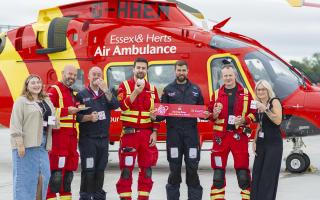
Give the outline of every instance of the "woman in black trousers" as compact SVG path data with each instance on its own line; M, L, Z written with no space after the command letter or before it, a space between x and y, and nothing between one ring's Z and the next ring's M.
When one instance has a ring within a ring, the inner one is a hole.
M267 81L261 80L256 85L255 91L257 98L256 105L258 110L256 118L259 123L258 131L253 142L253 150L255 153L255 158L252 173L252 183L250 200L275 200L276 198L277 189L283 150L283 146L280 128L280 126L282 119L282 109L280 100L276 98L271 86Z

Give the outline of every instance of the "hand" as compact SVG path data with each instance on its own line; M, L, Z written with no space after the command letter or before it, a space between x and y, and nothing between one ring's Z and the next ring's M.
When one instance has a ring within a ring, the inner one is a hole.
M256 101L257 108L260 113L262 113L266 111L267 107L262 103L258 101Z
M98 120L98 113L95 111L91 113L91 122L97 122Z
M149 145L150 147L155 146L157 139L157 132L155 131L154 130L150 136L149 143Z
M208 119L210 115L210 112L208 111L204 111L205 119Z
M68 109L68 114L72 114L73 115L80 111L80 109L76 107L73 106L69 106Z
M104 92L108 91L107 83L103 80L101 79L97 79L96 82L100 89Z
M239 126L243 124L244 124L245 121L243 117L241 116L237 116L235 119L235 126Z
M152 121L155 121L157 116L156 113L157 111L154 109L150 111L150 117Z
M216 119L217 119L222 110L223 106L221 103L216 103L214 104L213 113L213 118Z
M25 149L24 145L19 145L18 148L18 154L20 158L23 158L25 155Z
M144 81L139 81L138 82L139 78L136 82L134 90L137 94L140 94L143 90L145 86L145 81L143 80Z
M256 149L256 142L254 140L252 143L252 150L255 156L257 156Z

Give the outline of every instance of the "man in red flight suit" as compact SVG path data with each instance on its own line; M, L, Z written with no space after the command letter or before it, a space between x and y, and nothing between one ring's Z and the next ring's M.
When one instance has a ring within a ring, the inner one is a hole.
M51 100L56 109L57 122L60 124L60 128L52 131L52 149L49 154L51 174L47 196L47 200L56 200L56 193L60 194L60 200L71 200L71 184L73 177L73 171L77 170L79 156L77 150L77 143L76 118L75 114L80 110L76 106L75 97L71 88L75 81L77 73L75 66L67 65L62 72L62 80L49 88L48 93Z
M214 133L213 147L211 157L211 164L214 171L213 184L211 188L211 200L223 200L225 196L225 188L226 184L225 175L225 171L230 150L232 152L234 160L234 167L236 171L239 186L241 189L241 193L242 199L250 199L250 185L251 179L249 167L248 138L245 133L245 125L249 124L255 120L254 115L255 111L250 108L254 103L251 95L246 88L243 88L236 80L237 71L232 64L228 63L223 65L221 73L224 85L214 93L208 108L210 112L213 112L212 119L214 122Z
M136 157L138 157L138 165L140 169L138 180L138 200L148 200L153 183L152 178L152 171L151 167L156 165L158 155L158 151L156 147L157 133L159 123L151 121L150 115L150 111L154 109L154 103L159 103L158 94L156 88L144 79L147 73L148 65L148 61L143 58L137 58L134 63L133 70L134 77L119 84L118 97L122 111L120 119L122 122L123 130L120 142L119 155L119 163L121 171L121 175L116 187L121 200L131 200L132 171L135 163Z

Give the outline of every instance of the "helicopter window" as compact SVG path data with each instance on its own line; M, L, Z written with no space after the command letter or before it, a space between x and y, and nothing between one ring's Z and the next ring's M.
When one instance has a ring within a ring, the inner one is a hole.
M108 68L106 73L107 77L107 81L109 88L113 93L116 97L117 95L117 93L120 83L124 81L125 80L129 79L133 76L133 72L131 64L126 66L113 66Z
M150 65L148 71L148 79L151 84L155 85L156 89L157 87L159 97L162 95L164 87L165 87L175 79L175 72L174 65L172 64L165 64L161 65L157 64L158 65Z
M293 71L289 67L279 60L271 55L265 52L256 51L248 53L245 57L245 61L250 72L255 82L255 83L262 79L267 80L273 87L276 94L280 99L284 99L295 91L299 86L302 82L302 79Z
M211 69L212 85L213 91L214 91L220 88L223 84L221 73L222 66L224 65L223 63L227 61L228 62L232 64L238 72L236 78L237 82L241 84L242 86L246 88L246 86L242 77L238 75L240 74L236 63L232 58L226 57L220 57L222 58L217 58L212 60L211 65Z
M213 37L211 40L210 45L213 48L228 49L235 48L239 48L248 47L248 44L245 43L237 40L225 37L218 35L214 36Z
M73 86L73 88L75 91L79 91L83 89L84 89L85 85L84 87L84 71L81 69L77 69L77 77L75 82Z

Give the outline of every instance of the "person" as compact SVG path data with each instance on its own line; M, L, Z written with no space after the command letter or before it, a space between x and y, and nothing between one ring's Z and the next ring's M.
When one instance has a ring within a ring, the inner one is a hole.
M212 113L210 119L214 121L213 132L213 146L211 156L211 164L214 171L213 182L211 189L211 199L224 199L226 183L225 175L228 156L231 150L234 160L234 166L238 180L238 184L241 189L241 195L242 199L250 199L250 186L251 180L249 168L248 137L244 132L248 132L249 129L245 126L255 121L255 111L250 104L253 100L251 95L246 88L243 88L240 84L236 82L237 71L230 62L224 62L222 68L221 72L223 83L222 87L214 92L208 108Z
M45 200L50 176L48 152L51 148L52 140L52 129L55 125L54 120L55 109L50 100L44 91L44 87L41 78L36 75L29 75L24 83L21 96L15 101L11 115L10 126L11 141L13 162L13 200L31 200L29 199Z
M261 80L256 84L255 91L257 98L257 107L258 111L256 119L259 123L258 131L253 142L253 149L255 156L252 172L251 200L272 200L276 199L277 189L283 150L283 146L280 128L280 126L282 119L282 109L280 100L276 98L271 86L266 80Z
M76 119L75 115L79 110L76 106L75 96L71 87L75 82L77 73L76 68L72 65L66 65L62 72L62 80L48 88L48 94L52 102L56 109L56 113L59 129L53 130L52 137L52 149L49 153L51 176L47 196L48 200L56 200L56 193L59 193L60 199L69 200L72 198L71 185L73 178L73 171L77 170L79 157L77 150L77 140Z
M157 136L157 131L159 127L159 122L152 122L150 116L150 111L154 109L154 103L159 103L158 93L156 88L144 79L147 73L148 65L148 61L143 58L136 58L134 62L133 71L133 78L123 82L119 85L118 94L118 98L122 112L120 117L123 127L122 135L120 140L119 157L119 163L121 171L120 177L116 185L117 191L121 200L131 200L132 173L135 163L136 157L138 157L138 165L140 169L138 180L138 200L148 200L153 185L152 176L152 166L155 166L158 158L158 151L156 146Z
M104 171L107 165L108 159L108 152L110 117L110 111L119 108L119 103L109 90L106 83L102 79L102 70L98 67L94 66L89 71L88 77L89 81L89 86L78 93L76 97L77 100L80 104L83 110L77 113L77 120L79 123L79 128L80 132L79 137L79 147L81 162L81 175L80 196L80 200L89 200L93 199L98 200L106 200L106 193L103 189L104 177Z
M167 200L179 200L180 196L180 183L182 182L181 173L182 159L184 155L186 170L186 181L188 188L188 200L201 200L202 198L203 189L200 182L197 170L200 159L200 145L197 126L197 118L167 117L154 115L155 112L152 112L151 119L159 121L166 120L167 134L166 140L167 158L169 163L170 171L166 188ZM188 79L188 67L187 62L183 60L179 60L175 64L176 79L164 88L163 94L161 97L161 103L170 104L181 104L204 105L204 100L200 88Z

